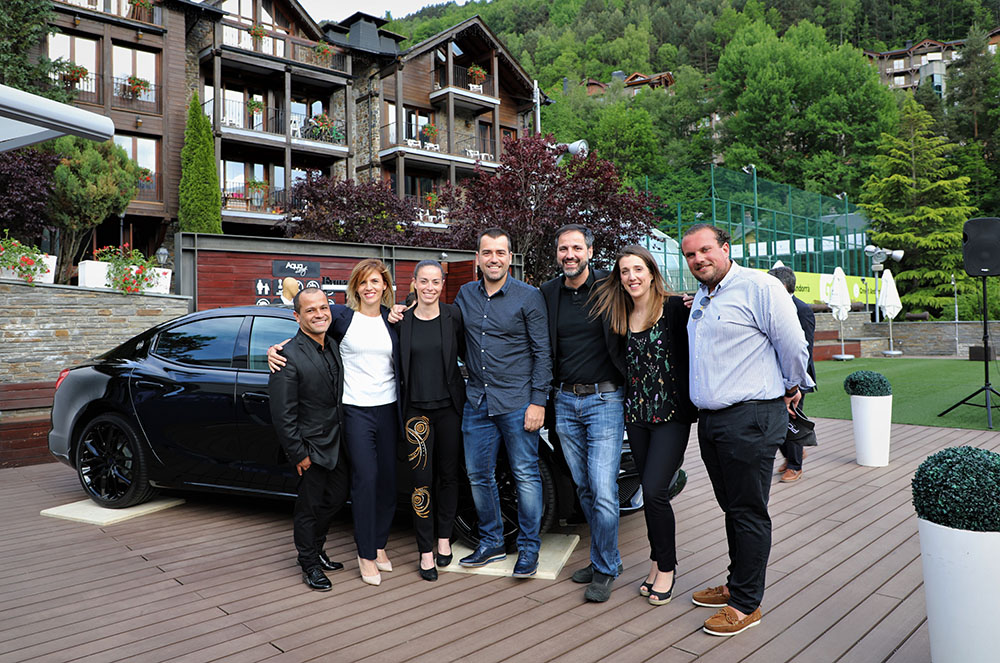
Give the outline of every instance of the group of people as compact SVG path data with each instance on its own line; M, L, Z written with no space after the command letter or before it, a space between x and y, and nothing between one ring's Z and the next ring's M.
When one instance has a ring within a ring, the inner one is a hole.
M462 285L453 306L440 301L445 275L437 261L421 261L414 272L415 304L409 309L392 303L392 276L379 260L362 260L348 282L348 306L330 305L324 292L310 287L295 295L294 308L300 330L293 340L269 350L272 418L280 440L302 478L294 514L294 538L304 582L314 590L332 588L323 571L343 568L322 550L331 518L350 493L362 580L375 586L392 567L385 551L395 500L396 449L409 464L412 508L422 578L432 581L452 560L450 541L457 504L457 476L463 457L478 517L480 544L458 564L477 568L506 558L495 470L502 441L516 485L519 531L513 577L528 578L537 573L543 500L538 464L538 432L544 422L557 436L591 533L590 563L572 574L588 601L605 602L623 569L618 547L618 474L625 429L641 478L651 565L638 591L653 606L670 602L676 578L675 518L670 503L670 481L682 463L692 424L697 420L700 451L724 517L731 561L726 584L693 593L693 603L718 609L703 627L711 635L732 635L759 623L771 529L767 506L774 456L785 438L789 413L814 383L807 370L810 353L791 298L776 278L732 263L727 233L706 223L692 226L682 238L682 253L700 286L693 299L671 294L651 253L639 245L622 248L610 273L592 267L594 235L585 226L570 223L557 231L554 250L562 275L535 288L510 276L511 238L497 227L481 232L475 256L481 279ZM461 357L469 375L465 384L458 370Z

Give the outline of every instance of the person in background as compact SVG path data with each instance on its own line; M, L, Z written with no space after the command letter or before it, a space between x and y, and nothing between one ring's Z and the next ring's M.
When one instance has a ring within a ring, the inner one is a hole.
M794 271L787 267L782 266L771 269L768 273L778 279L789 293L795 306L798 320L807 341L809 356L807 372L815 383L816 377L813 356L815 329L816 325L815 316L810 306L795 296L796 277ZM778 449L786 460L778 469L781 482L794 482L802 477L805 453L802 444L787 437ZM815 389L808 387L799 387L802 395L798 405L800 409L804 407L805 394Z
M680 296L669 296L661 273L652 255L643 246L626 246L618 255L611 278L606 279L594 288L594 315L605 318L613 332L623 338L621 362L625 369L625 392L624 413L629 442L640 474L650 552L651 568L639 591L653 606L670 602L676 577L675 517L670 502L670 481L682 463L696 412L688 397L688 347L685 326L689 312Z

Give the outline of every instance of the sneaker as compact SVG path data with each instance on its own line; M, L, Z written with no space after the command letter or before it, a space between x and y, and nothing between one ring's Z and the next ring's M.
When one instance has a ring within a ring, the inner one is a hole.
M723 585L721 586L708 588L703 590L692 593L692 602L696 605L704 607L717 608L724 606L728 603L730 596L727 586Z
M502 560L506 558L506 553L503 546L492 547L486 547L480 544L472 554L460 559L459 564L464 567L482 567L489 563Z
M573 582L581 584L588 584L593 581L594 573L594 568L592 563L586 567L579 569L572 574L571 579ZM623 571L623 565L619 564L617 568L617 574L621 575Z
M584 598L589 602L605 602L611 597L612 585L615 578L611 576L595 571L591 582L585 591Z
M517 578L529 578L536 574L538 566L538 553L521 551L519 554L513 570L512 577Z
M728 605L723 607L714 615L704 622L703 630L708 634L725 637L734 635L759 624L762 615L759 607L746 617L740 619L736 611Z
M803 473L801 469L797 470L791 469L785 469L780 478L780 482L787 483L793 482L799 480Z

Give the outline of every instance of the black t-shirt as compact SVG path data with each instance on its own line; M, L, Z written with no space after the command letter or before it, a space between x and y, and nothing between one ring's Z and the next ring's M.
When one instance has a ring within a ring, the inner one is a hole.
M595 279L592 270L586 282L577 290L566 287L564 280L560 285L558 314L556 328L556 358L555 375L557 382L569 384L592 384L608 381L621 384L622 378L611 361L605 340L602 321L598 318L590 319L590 309L588 302Z
M412 333L412 346L410 354L410 369L409 400L415 406L428 409L446 406L451 402L446 380L442 355L442 333L440 315L432 320L421 320L414 315Z

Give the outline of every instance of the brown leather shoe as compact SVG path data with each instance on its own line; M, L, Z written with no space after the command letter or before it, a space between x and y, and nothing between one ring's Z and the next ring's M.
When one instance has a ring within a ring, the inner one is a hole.
M800 479L803 473L801 469L800 470L786 469L781 475L780 482L788 483L796 481Z
M787 469L787 462L788 461L784 462L778 467L777 472L779 474L783 474Z
M726 637L737 634L758 624L762 615L759 607L743 619L739 618L738 613L729 605L723 607L714 615L704 622L703 630L709 634Z
M692 602L696 605L704 607L718 608L726 605L730 597L730 594L727 586L723 585L695 592L692 595Z

